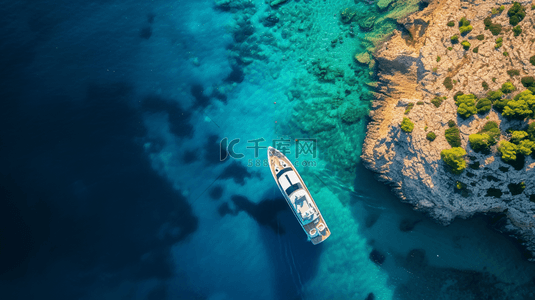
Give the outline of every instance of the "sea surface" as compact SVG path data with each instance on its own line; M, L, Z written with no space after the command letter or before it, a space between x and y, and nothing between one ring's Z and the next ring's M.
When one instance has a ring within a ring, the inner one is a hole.
M370 49L398 27L394 19L426 6L413 1L398 1L379 11L375 3L334 0L290 0L274 8L264 1L187 0L119 1L87 0L1 1L0 85L0 299L512 299L535 299L535 264L528 262L521 244L500 232L504 221L498 216L479 216L444 227L400 201L362 165L359 158L365 131L373 80L373 66L357 64L352 56ZM269 145L284 145L308 186L333 234L319 246L312 246L290 210L264 163ZM341 23L341 12L348 7L375 19L375 28L365 32L355 23ZM225 138L228 147L220 147Z

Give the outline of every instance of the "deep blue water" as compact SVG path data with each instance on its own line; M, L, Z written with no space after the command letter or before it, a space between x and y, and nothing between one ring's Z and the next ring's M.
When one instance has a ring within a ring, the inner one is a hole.
M212 1L61 1L2 2L0 75L0 295L4 299L535 299L535 268L516 241L498 233L501 222L498 216L455 221L449 228L440 226L396 199L358 163L351 182L343 182L331 170L329 162L319 159L317 167L303 168L303 175L334 235L318 247L310 245L265 167L253 166L256 158L243 141L237 149L245 158L220 161L219 141L223 138L249 140L264 138L268 141L286 134L292 138L315 137L287 125L307 111L294 108L285 95L295 86L298 75L307 76L299 60L299 49L290 49L282 36L277 49L259 42L261 50L238 48L251 36L260 39L269 28L260 21L271 9L262 1L253 1L251 19L245 21L238 11L216 9ZM257 54L251 64L235 59L249 50ZM358 123L351 138L361 142L365 123ZM335 11L354 1L328 1ZM331 15L325 15L322 30L331 31ZM316 8L322 6L313 1L295 1ZM284 62L284 68L265 57Z

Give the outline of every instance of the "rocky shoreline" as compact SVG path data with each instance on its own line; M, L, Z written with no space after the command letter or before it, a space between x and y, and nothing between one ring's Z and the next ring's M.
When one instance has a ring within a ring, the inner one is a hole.
M477 213L503 213L507 218L505 229L519 239L535 258L535 159L526 155L522 168L505 163L494 145L487 154L476 152L469 146L468 135L476 133L490 120L499 124L502 141L510 138L505 129L526 127L529 121L509 120L493 109L486 113L473 115L465 119L458 115L454 97L455 93L473 94L478 98L484 98L487 92L497 90L506 82L510 82L517 88L516 92L503 96L511 98L525 89L520 81L522 77L535 75L535 65L530 64L530 59L535 53L535 18L531 1L519 1L526 9L525 17L519 24L523 31L518 35L510 24L507 10L514 5L512 1L486 2L481 0L469 1L450 0L430 2L426 8L399 21L406 30L398 31L373 54L379 80L370 114L371 119L361 156L365 166L377 173L379 180L389 184L402 201L409 203L416 209L424 211L440 223L446 225L456 218L468 218ZM461 146L467 153L465 160L470 167L459 175L453 174L441 159L441 150L452 148L444 136L450 120L454 121L460 132ZM409 133L402 130L399 125L406 116L414 123L414 129ZM461 35L458 23L463 17L470 21L471 30ZM489 30L485 23L486 18L502 30L497 34ZM438 106L431 101L438 97L445 100ZM510 188L521 185L526 186L518 193ZM437 136L432 142L427 136L431 131ZM459 39L458 44L450 38L456 35ZM450 85L445 84L449 77Z

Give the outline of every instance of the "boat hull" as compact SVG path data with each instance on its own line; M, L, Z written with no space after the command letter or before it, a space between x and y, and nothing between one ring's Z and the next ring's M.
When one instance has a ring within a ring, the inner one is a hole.
M268 147L268 155L270 170L280 190L298 221L312 243L316 245L327 239L331 233L324 219L303 180L293 165L287 157L275 148Z

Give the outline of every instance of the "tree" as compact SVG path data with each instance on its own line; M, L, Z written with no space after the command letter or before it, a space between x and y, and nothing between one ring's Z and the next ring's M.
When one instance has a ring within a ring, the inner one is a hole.
M460 147L461 145L461 141L459 129L457 127L454 127L446 129L445 133L445 137L448 143L453 147Z
M504 93L510 93L516 90L516 87L510 82L506 82L502 84L501 91Z
M503 140L499 142L498 150L502 155L501 157L504 161L509 162L515 161L517 157L516 155L517 147L516 145L508 141Z
M531 76L521 77L521 82L523 85L525 87L533 93L535 93L535 78Z
M522 120L529 116L533 114L533 111L529 109L529 107L525 100L510 100L504 108L502 115L510 119L517 119Z
M483 98L479 100L476 105L477 113L482 114L486 113L486 112L490 111L492 104L490 100L486 98Z
M409 133L411 133L413 131L414 125L409 118L404 117L402 122L401 125L401 129L406 132Z
M522 154L523 155L531 155L533 150L535 149L535 142L528 140L522 140L518 146L518 153Z
M496 90L498 91L491 91L487 92L487 99L489 99L493 104L496 100L500 100L502 98L503 94L501 90Z
M523 20L526 14L525 12L525 8L519 3L518 2L514 2L513 6L508 10L508 15L510 19L509 22L511 25L516 26L519 22Z
M475 105L475 101L477 100L476 96L472 94L468 94L464 95L459 95L456 100L456 104L458 107L457 112L465 119L477 113L477 109Z
M484 126L480 133L484 133L488 135L489 137L489 144L492 145L496 144L497 140L497 138L499 138L501 134L501 132L496 122L492 121L488 121Z
M477 152L483 152L488 150L490 146L490 141L489 143L490 138L488 134L482 133L480 134L473 134L469 135L469 142L472 149Z
M426 138L431 141L434 141L436 138L436 134L433 132L429 132L428 134L427 132Z
M466 153L465 149L458 147L454 147L450 149L446 149L441 151L441 158L451 169L452 173L457 174L461 174L466 167L466 162L463 157Z
M530 123L527 130L528 136L530 140L535 141L535 122L531 122L533 123Z
M519 143L527 137L528 137L528 133L524 131L513 131L512 133L511 142L518 145Z

